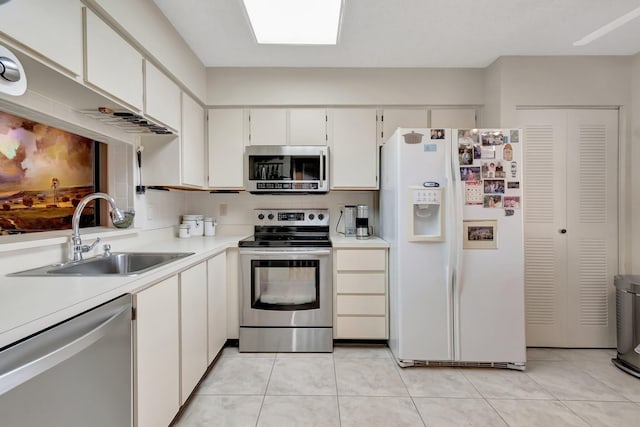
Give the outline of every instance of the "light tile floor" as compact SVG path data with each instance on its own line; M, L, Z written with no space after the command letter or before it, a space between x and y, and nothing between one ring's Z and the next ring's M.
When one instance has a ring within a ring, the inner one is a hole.
M616 368L609 360L616 354L614 350L529 349L526 372L493 369L423 368L401 368L396 365L388 348L381 346L353 345L337 345L332 354L240 353L233 347L226 348L175 425L180 427L209 426L239 427L334 426L394 426L546 426L640 426L640 381Z

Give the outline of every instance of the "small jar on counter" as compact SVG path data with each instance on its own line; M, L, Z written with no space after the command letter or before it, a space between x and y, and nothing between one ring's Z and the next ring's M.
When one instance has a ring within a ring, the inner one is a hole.
M183 215L183 219L182 223L190 225L190 236L204 236L204 230L203 215Z
M205 217L204 220L204 235L207 236L215 236L215 230L216 224L215 219L214 219L210 217Z
M178 234L179 238L189 238L190 236L190 225L188 224L180 224L179 227Z

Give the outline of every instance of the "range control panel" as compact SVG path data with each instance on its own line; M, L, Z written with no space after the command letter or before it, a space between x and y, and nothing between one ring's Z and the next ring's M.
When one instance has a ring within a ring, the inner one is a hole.
M271 225L276 226L329 226L329 209L254 209L254 225L261 226L267 226Z

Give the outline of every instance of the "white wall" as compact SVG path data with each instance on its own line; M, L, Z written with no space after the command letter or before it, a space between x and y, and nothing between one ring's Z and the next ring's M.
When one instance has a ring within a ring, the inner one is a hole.
M497 63L497 67L488 68L487 73L498 73L500 108L500 126L507 126L515 122L516 106L629 106L631 102L630 84L631 76L631 57L613 56L593 56L591 57L503 57ZM491 98L493 94L487 93L485 99Z
M630 211L627 222L631 231L630 235L631 259L629 273L640 274L640 221L638 221L640 214L640 168L636 167L640 164L640 52L632 58L631 75L631 86L632 104L630 110L631 119L630 124L631 128L629 142L630 147L628 156L626 166L630 172L629 177L630 184L626 193L630 201Z
M186 209L188 214L200 214L215 218L218 224L216 231L222 234L251 234L253 230L253 210L259 208L328 208L330 212L330 227L331 233L336 233L341 208L346 205L366 204L371 207L371 218L370 222L374 227L374 235L376 231L375 221L377 202L375 192L369 191L332 191L325 195L255 195L245 192L235 194L187 192L186 201ZM344 217L339 226L338 231L344 232ZM221 215L221 205L226 205L226 215Z
M484 71L480 69L360 69L348 68L344 69L328 68L208 68L207 73L207 104L211 106L274 105L482 105L484 98Z

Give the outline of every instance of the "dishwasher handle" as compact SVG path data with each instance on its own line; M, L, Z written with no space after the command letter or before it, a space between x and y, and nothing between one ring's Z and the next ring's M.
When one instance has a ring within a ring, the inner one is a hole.
M79 337L62 344L52 351L28 361L13 369L4 372L0 372L0 395L6 393L40 374L69 359L98 341L107 334L112 323L116 322L122 315L131 313L131 307L128 305L116 312L97 326Z

